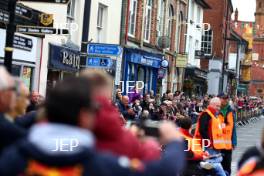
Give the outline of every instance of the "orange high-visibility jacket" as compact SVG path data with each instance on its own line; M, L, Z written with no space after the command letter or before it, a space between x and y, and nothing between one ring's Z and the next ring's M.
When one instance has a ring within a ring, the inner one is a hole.
M192 137L185 134L180 131L179 131L182 137L186 140L187 140L189 146L188 147L193 154L194 155L192 159L189 160L202 160L203 158L204 152L201 145L200 141Z
M223 131L223 135L225 142L226 140L225 146L226 144L225 149L227 150L231 150L233 149L232 142L233 129L234 125L234 119L233 114L234 113L230 112L227 114L226 121L228 123L225 123L225 118L221 113L218 117L220 118L222 125Z
M209 139L211 142L211 146L215 149L225 149L226 142L223 135L222 124L221 119L216 117L215 116L215 115L211 113L212 112L207 109L202 113L199 118L198 121L196 128L195 134L195 138L200 139L202 139L200 132L200 119L203 113L207 113L211 118L210 126L209 129L212 130L208 132L211 134L211 139Z
M250 159L244 164L243 164L241 168L238 172L237 176L263 176L264 174L264 168L255 170L255 169L257 165L258 160L256 158L252 158Z

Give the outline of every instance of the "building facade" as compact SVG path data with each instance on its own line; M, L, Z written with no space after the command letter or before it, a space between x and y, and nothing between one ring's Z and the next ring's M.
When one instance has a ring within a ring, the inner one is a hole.
M200 69L200 62L202 47L202 35L209 30L210 26L210 25L203 22L203 19L204 9L210 9L210 6L203 0L189 0L188 7L187 35L186 36L186 52L188 55L188 63L185 74L185 83L188 85L190 81L191 82L193 86L192 87L188 86L184 85L184 91L189 92L191 92L196 95L200 95L200 96L205 94L207 89L207 80L206 71ZM192 73L196 73L197 74L192 74Z
M41 45L41 57L39 83L37 90L43 95L45 95L48 88L53 86L58 81L70 75L74 75L78 74L80 67L80 50L82 41L83 23L85 0L69 0L68 2L63 4L59 3L27 2L23 2L23 4L36 9L40 9L45 13L53 15L53 23L55 28L65 28L69 30L69 35L45 35L45 36ZM85 42L116 44L119 44L120 32L121 6L121 0L109 1L111 0L95 0L91 2L90 19L89 38Z
M225 76L228 83L229 76L228 72L224 72L227 69L229 52L230 43L227 39L231 37L231 16L233 12L233 8L231 0L218 1L212 0L205 0L209 5L212 8L204 11L204 23L210 23L211 29L204 33L204 39L202 42L202 47L205 53L205 57L201 61L201 69L208 70L208 94L217 94L221 92L227 92L226 87L224 87L224 78ZM215 67L219 68L223 68L220 70L215 68L214 70L215 64L220 64L222 62L218 62L218 60L223 62L222 64ZM214 79L215 84L210 84L210 78ZM215 89L215 85L219 85L219 87ZM209 63L214 63L214 64L210 65Z

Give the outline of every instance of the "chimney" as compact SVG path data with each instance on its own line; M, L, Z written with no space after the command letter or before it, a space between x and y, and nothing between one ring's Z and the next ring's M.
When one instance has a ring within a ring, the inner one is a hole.
M236 7L235 14L235 20L237 23L238 19L238 9Z

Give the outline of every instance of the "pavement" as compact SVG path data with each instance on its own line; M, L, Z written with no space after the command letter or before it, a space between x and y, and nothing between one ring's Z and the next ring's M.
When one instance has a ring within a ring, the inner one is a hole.
M254 146L256 143L260 141L261 137L262 130L264 127L264 116L261 116L260 119L255 122L254 122L243 127L238 127L237 130L238 141L238 145L234 152L233 151L232 166L232 176L234 176L236 175L237 165L238 162L243 153L250 147Z

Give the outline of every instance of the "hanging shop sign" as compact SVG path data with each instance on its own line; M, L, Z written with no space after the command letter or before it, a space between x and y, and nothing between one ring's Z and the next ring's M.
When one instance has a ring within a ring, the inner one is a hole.
M50 44L50 50L49 48L50 53L49 58L49 67L52 69L58 69L66 71L78 71L80 67L80 53L79 51L68 48L61 46Z
M181 68L186 68L188 59L187 56L187 55L178 54L176 60L176 67Z

